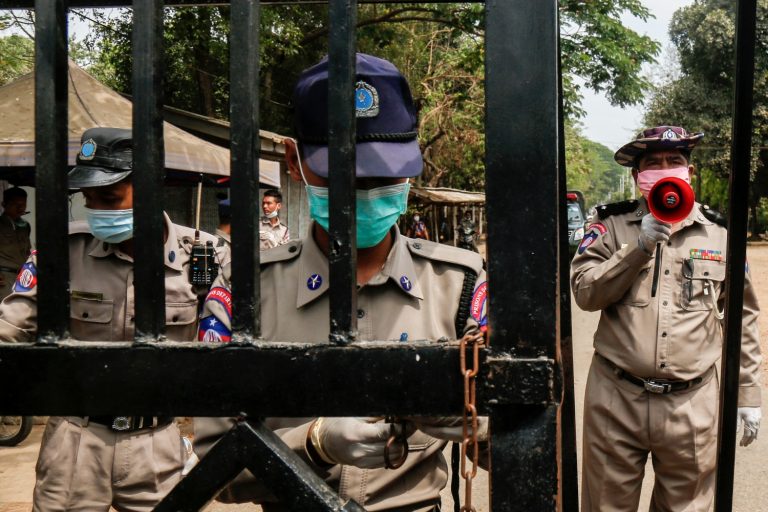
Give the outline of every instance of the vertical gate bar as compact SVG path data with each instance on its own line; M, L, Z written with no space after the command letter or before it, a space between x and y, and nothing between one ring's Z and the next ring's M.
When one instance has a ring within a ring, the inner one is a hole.
M164 221L161 206L163 202L163 186L165 165L162 110L163 102L162 85L163 0L133 0L132 52L133 64L132 77L133 99L133 169L132 178L134 189L134 262L141 262L133 266L135 293L135 341L148 341L157 339L163 334L165 326L165 290L163 242L164 232Z
M486 189L488 223L490 345L494 350L509 351L516 357L556 358L558 301L560 292L557 279L558 267L558 107L557 0L487 0L486 5ZM491 411L492 451L491 498L493 510L555 510L558 491L558 465L556 445L557 405L523 407L494 407ZM508 229L512 225L537 225L537 236L532 239L521 229ZM552 375L553 397L560 398L560 377Z
M260 258L258 242L259 238L259 158L260 152L259 117L259 3L252 0L233 0L231 6L230 73L231 161L231 191L233 211L239 212L232 219L233 254L232 265L233 313L233 332L236 338L260 335Z
M37 259L38 285L38 331L37 338L39 342L54 342L58 339L68 337L69 317L69 256L67 232L68 228L67 166L68 120L68 81L66 8L64 0L35 0L35 164L37 247L39 251Z
M334 169L329 175L330 182L329 187L330 212L329 225L330 244L329 248L330 308L331 341L343 344L355 339L357 332L356 263L357 259L355 182L355 169L356 155L355 146L356 124L354 104L355 51L357 10L357 0L330 0L329 11L329 89L328 93L329 139L329 169Z
M732 506L736 439L736 421L738 401L744 281L745 277L746 243L749 180L751 163L753 90L756 23L756 0L739 0L736 30L736 52L731 159L729 183L729 214L725 292L727 299L725 311L723 358L720 392L718 450L715 507L716 511L730 511Z
M576 420L574 386L574 371L570 284L570 260L566 195L567 191L564 109L562 82L562 69L561 48L558 22L558 164L559 168L558 177L558 251L559 263L558 282L560 293L558 313L559 338L559 362L562 373L563 395L560 411L560 458L561 462L560 493L561 511L566 512L579 512L578 491L578 466L576 432Z

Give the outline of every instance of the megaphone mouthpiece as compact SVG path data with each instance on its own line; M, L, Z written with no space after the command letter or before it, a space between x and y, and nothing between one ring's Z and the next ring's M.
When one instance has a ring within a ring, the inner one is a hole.
M648 204L650 212L654 217L663 222L674 224L681 221L687 217L694 206L695 198L693 190L686 181L676 177L668 177L660 180L653 186L648 195Z

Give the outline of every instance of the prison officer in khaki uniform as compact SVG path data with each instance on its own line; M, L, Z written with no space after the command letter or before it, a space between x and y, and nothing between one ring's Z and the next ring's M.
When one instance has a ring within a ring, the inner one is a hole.
M11 291L14 280L20 269L29 256L31 250L30 233L31 229L29 224L21 217L27 213L27 192L18 187L14 187L3 191L3 212L0 216L0 300L7 296Z
M46 428L36 468L37 478L34 493L34 510L42 512L61 511L107 512L111 506L120 511L150 511L179 480L186 457L179 430L171 417L51 417ZM132 147L131 130L93 127L84 133L76 167L69 174L69 186L85 195L87 222L76 222L70 225L69 248L71 291L71 311L70 330L73 339L87 341L132 341L134 334L134 297ZM169 340L194 340L197 327L198 299L208 291L194 287L188 280L190 253L194 230L174 224L165 214L165 244L164 249L166 304L166 334ZM13 292L0 306L0 341L33 341L36 333L36 258L33 253L16 279ZM211 235L201 234L203 242L216 240Z
M262 210L264 215L261 219L260 226L260 250L270 249L286 243L290 240L289 228L280 221L279 212L282 206L282 195L278 190L272 189L268 189L264 194L262 201Z
M485 326L485 300L487 289L481 259L477 254L432 242L407 238L398 232L395 221L405 212L410 178L422 173L422 160L416 137L416 116L407 82L390 62L367 55L357 54L357 225L358 339L409 342L420 340L456 339L465 330ZM262 336L268 340L294 342L327 342L329 333L328 262L328 144L321 139L327 135L327 60L303 72L294 94L299 143L286 139L286 157L293 179L306 181L313 223L308 237L262 253L261 288ZM410 451L403 466L396 470L384 468L384 445L389 435L389 424L372 419L356 418L271 418L266 421L291 448L314 468L343 498L353 499L370 511L439 511L440 493L447 481L447 466L442 454L447 439L461 438L461 424L444 426L440 421L423 419L409 439ZM198 339L209 341L230 340L229 273L227 267L206 300ZM246 471L218 497L226 501L253 501L261 503L266 512L286 510ZM229 419L196 419L196 449L202 456L233 422ZM475 307L459 311L461 296L474 297ZM377 142L392 133L402 134L393 142ZM418 387L403 392L418 393Z
M587 382L584 410L583 511L636 511L648 453L652 454L655 478L651 511L709 511L712 505L715 477L718 411L718 377L715 366L721 358L727 233L718 214L697 202L687 218L675 225L665 224L649 214L646 199L597 207L600 220L589 228L572 263L572 290L581 309L602 312L594 340L595 353ZM645 197L658 179L671 176L690 181L694 169L689 163L690 151L704 134L690 134L680 127L662 126L646 130L616 153L616 162L633 168L633 176ZM744 425L743 447L756 438L760 420L761 392L759 378L761 359L757 321L758 305L748 271L745 279L739 403L739 419ZM652 296L655 251L662 251L656 295Z

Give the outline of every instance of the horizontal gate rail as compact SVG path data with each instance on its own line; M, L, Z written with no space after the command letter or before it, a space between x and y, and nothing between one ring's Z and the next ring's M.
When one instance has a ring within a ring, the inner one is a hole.
M70 0L66 2L67 8L96 8L119 7L132 7L131 0ZM179 6L216 6L229 5L230 1L214 0L170 0L164 3L166 7ZM418 2L402 0L358 0L357 4L380 4L419 3L427 4L456 3L456 0L419 0ZM265 5L327 5L329 0L260 0L259 3ZM5 0L2 5L3 9L33 8L35 0ZM460 3L484 3L484 0L464 0Z
M5 414L97 415L110 414L166 414L171 411L179 416L208 416L237 415L243 411L262 416L328 416L397 414L442 415L455 414L463 408L463 379L459 372L459 350L430 343L366 343L347 346L262 342L249 346L208 346L170 343L134 345L112 342L108 344L64 344L54 347L0 343L0 401ZM507 354L490 354L484 350L478 384L479 411L488 413L489 407L517 404L549 405L555 402L554 361L542 358L514 359ZM27 382L30 375L39 375L39 386L21 386L17 383ZM424 385L428 377L432 383L435 377L441 378L440 385ZM167 385L169 377L173 377L173 385Z

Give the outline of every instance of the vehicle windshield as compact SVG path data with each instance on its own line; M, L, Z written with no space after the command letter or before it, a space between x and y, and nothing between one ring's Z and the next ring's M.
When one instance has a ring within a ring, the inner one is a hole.
M568 203L567 207L568 217L568 222L583 222L583 219L581 211L577 203Z

